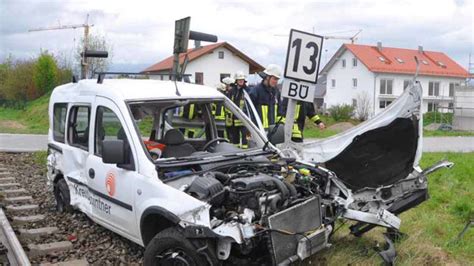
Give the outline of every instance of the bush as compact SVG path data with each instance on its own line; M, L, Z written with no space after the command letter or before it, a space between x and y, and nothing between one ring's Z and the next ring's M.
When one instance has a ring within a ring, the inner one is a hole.
M35 65L34 82L40 94L43 95L48 92L52 91L57 84L58 72L56 62L53 56L46 53L42 53L39 57Z
M11 106L18 107L23 106L26 101L37 97L36 92L36 88L33 81L34 67L34 63L31 59L26 61L17 61L9 66L7 71L5 71L5 75L2 79L1 94L3 100L3 104L7 106Z
M446 123L451 124L453 120L453 114L451 113L430 112L429 112L426 112L423 116L423 125L425 126L434 123Z
M21 60L14 60L12 56L9 56L0 63L0 106L18 109L26 108L27 102L38 98L51 92L55 86L71 82L72 72L71 68L67 63L58 67L58 63L62 58L56 58L46 52L42 52L38 58L25 59Z
M338 122L343 121L347 121L351 118L353 114L354 108L352 105L344 104L339 104L341 105L336 105L329 108L328 111L330 115L334 120Z

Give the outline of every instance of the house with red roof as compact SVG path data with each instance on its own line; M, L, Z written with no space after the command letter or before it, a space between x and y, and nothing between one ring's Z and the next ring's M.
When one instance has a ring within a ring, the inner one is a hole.
M326 93L324 97L325 108L340 104L348 104L357 105L365 102L370 105L370 116L376 114L383 110L401 94L413 79L416 69L415 55L418 59L420 64L418 79L423 89L423 112L432 111L437 111L445 112L453 107L454 95L454 87L458 84L463 84L469 76L468 71L442 52L425 51L421 45L416 49L385 47L379 42L376 46L353 44L346 44L342 45L322 70L320 74L326 76Z
M233 77L236 72L242 71L247 75L263 71L264 67L251 58L247 55L230 44L226 42L218 43L192 48L185 53L179 54L180 64L182 64L187 56L188 63L184 73L190 75L191 82L198 84L204 84L210 86L216 86L223 78L231 76ZM157 76L157 78L167 80L170 78L166 75L171 73L173 65L173 56L171 56L143 70L142 73L164 74L161 76Z

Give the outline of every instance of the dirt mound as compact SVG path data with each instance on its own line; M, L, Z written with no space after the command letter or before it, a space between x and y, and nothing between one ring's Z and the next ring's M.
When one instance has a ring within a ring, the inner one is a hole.
M19 122L11 120L6 120L4 121L0 121L0 128L4 128L19 129L24 129L27 127Z
M441 125L440 123L432 123L424 127L425 130L431 131L435 131L439 129Z
M338 131L336 132L341 132L349 129L355 126L352 123L348 122L341 122L332 125L327 128L329 130Z

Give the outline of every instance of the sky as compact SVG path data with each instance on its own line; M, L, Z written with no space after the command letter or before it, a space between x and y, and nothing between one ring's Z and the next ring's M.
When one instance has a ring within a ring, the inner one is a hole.
M220 41L227 41L264 66L273 63L284 66L290 28L328 36L351 36L361 29L356 43L374 45L380 40L383 46L417 49L420 44L425 50L444 52L467 69L470 52L474 63L474 0L345 0L287 1L250 0L236 1L212 0L174 1L64 0L60 1L40 0L0 0L0 61L10 55L17 60L36 57L40 51L45 50L72 61L77 46L83 35L83 29L29 32L33 28L84 23L88 13L90 23L95 24L91 29L92 34L103 35L112 46L112 70L123 71L140 71L172 54L174 21L191 15L191 29L217 35ZM321 65L325 64L340 46L349 40L329 39L324 41Z

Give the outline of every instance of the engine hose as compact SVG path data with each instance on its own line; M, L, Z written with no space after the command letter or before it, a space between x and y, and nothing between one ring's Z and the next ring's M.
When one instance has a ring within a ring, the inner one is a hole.
M283 182L286 186L288 189L290 193L291 198L292 197L295 197L297 194L296 188L293 185L286 181L283 181Z
M289 191L286 185L280 180L276 178L273 178L274 185L275 184L278 188L278 189L282 194L282 199L285 200L287 199L289 195Z
M227 174L225 174L221 172L214 172L214 177L222 183L225 184L230 178L231 177Z

